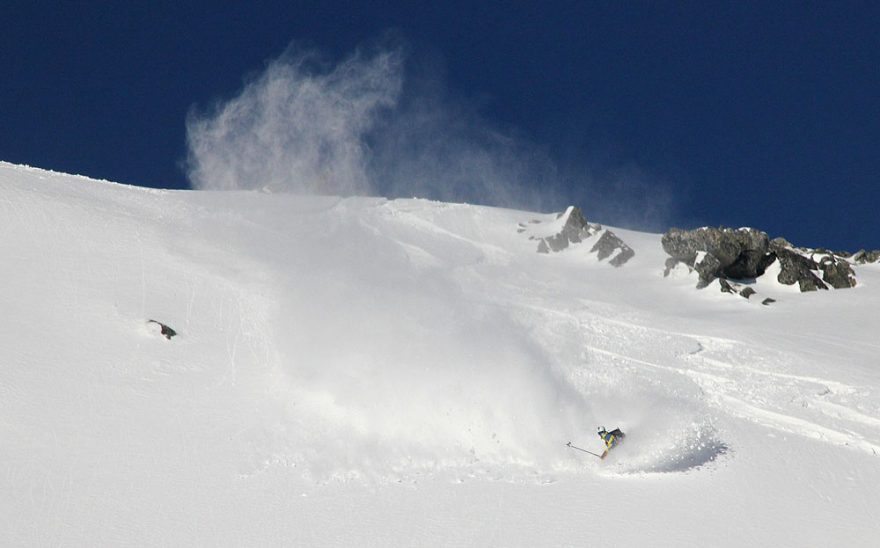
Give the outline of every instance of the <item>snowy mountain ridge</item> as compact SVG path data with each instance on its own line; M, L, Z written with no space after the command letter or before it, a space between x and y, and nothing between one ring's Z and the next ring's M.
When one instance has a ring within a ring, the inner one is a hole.
M0 322L0 450L4 545L200 544L558 546L601 542L616 545L874 545L880 474L880 374L877 342L880 264L854 264L859 283L848 291L801 294L769 272L751 284L761 295L778 299L773 307L696 289L697 273L675 268L665 278L661 235L610 229L634 254L617 269L592 251L598 232L555 253L536 253L536 239L553 237L557 215L426 201L150 190L0 163L0 199L3 318ZM566 447L567 442L599 452L596 425L626 430L628 440L604 462ZM171 327L177 335L167 339L152 320Z

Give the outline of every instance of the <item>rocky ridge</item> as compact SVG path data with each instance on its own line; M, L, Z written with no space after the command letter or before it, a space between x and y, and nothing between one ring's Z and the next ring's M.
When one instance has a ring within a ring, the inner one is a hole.
M750 288L744 288L742 283L763 276L771 265L778 262L777 282L787 285L797 284L801 292L855 287L857 280L850 262L869 262L871 258L880 258L880 254L876 255L862 251L856 254L836 253L827 250L796 247L783 238L770 239L765 232L751 228L723 228L704 227L693 230L670 228L661 239L663 248L670 257L666 263L665 276L680 263L699 274L698 288L704 288L717 279L722 291L733 293L749 298L756 292Z
M862 249L850 256L850 260L858 264L876 263L880 262L880 250L868 251Z
M797 247L783 238L770 238L766 232L752 228L703 227L692 230L670 228L661 238L663 249L669 256L666 262L664 276L682 265L690 272L697 272L697 288L704 288L713 284L723 292L737 295L749 299L758 293L751 285L757 279L771 272L778 282L785 285L796 285L801 292L855 287L858 283L853 264L880 263L880 250L871 251L861 250L855 253L834 252L821 248ZM613 232L596 223L589 222L578 207L570 206L552 221L548 222L535 219L519 223L517 231L537 243L536 251L543 254L558 253L576 245L592 243L589 252L596 254L598 261L607 260L612 266L620 267L635 255L634 251ZM772 298L765 298L760 301L766 305L775 302Z
M569 206L566 211L558 214L556 220L543 226L540 220L533 220L528 223L519 223L518 232L523 233L530 233L529 238L538 242L536 252L545 254L560 252L572 246L596 239L589 252L595 253L599 261L609 259L609 264L616 267L622 266L635 255L635 251L613 232L603 228L600 224L588 222L579 208L575 206Z

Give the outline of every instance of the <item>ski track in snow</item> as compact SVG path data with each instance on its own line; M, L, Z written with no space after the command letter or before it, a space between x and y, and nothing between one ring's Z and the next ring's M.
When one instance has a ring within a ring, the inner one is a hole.
M868 267L864 284L852 291L803 296L780 287L775 308L695 289L687 274L663 280L659 236L614 229L637 255L617 270L576 245L559 254L540 255L518 226L526 222L548 232L556 216L426 201L148 191L0 163L0 187L5 315L0 331L1 502L12 518L0 537L8 545L220 544L387 545L574 545L605 541L591 524L598 519L633 534L624 544L643 545L662 537L670 545L738 545L716 533L731 522L750 523L770 545L829 545L828 539L863 541L876 502L876 456L880 450L880 410L873 333L877 321L860 307L874 298L879 270ZM600 452L595 426L622 427L628 438L604 461L566 449L565 442ZM180 334L169 342L146 320L166 321ZM655 537L624 527L637 512ZM805 500L788 522L775 508ZM691 537L695 515L712 525ZM421 503L425 516L440 515L441 526L412 513ZM470 523L485 542L476 543L460 523ZM816 323L817 310L842 323ZM497 519L506 522L504 530L486 528Z
M749 420L780 431L826 441L833 444L859 449L871 454L880 453L880 419L854 408L853 403L873 401L873 388L857 387L829 379L801 375L771 370L780 365L792 367L790 358L766 348L758 349L730 339L673 332L595 317L580 320L572 313L571 318L581 322L587 343L584 347L587 352L643 368L647 367L690 379L703 391L705 401L720 411ZM639 354L631 343L622 351L617 341L645 341L652 347L643 354L653 355L650 361L635 356ZM614 332L614 338L603 347L607 332ZM774 366L767 357L775 355ZM846 426L840 427L841 418ZM648 338L643 333L653 333Z
M859 409L876 400L873 388L854 386L830 379L786 372L796 369L795 359L779 352L726 338L678 332L595 315L585 311L567 311L535 305L528 308L551 318L578 325L584 340L583 351L595 361L626 365L634 369L627 371L618 370L606 380L607 384L626 383L624 376L638 377L645 374L645 369L665 373L664 378L687 378L703 391L700 398L709 408L707 412L729 414L787 434L797 435L863 451L873 455L880 453L880 418Z

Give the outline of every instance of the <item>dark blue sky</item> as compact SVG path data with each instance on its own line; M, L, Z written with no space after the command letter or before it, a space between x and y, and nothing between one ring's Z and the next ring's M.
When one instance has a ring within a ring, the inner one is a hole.
M800 244L853 250L880 246L880 13L877 3L701 2L558 2L554 3L476 2L322 2L142 2L65 2L11 1L0 6L0 159L145 186L185 189L185 121L189 108L237 93L246 75L260 70L293 40L303 41L339 57L394 28L418 55L443 60L447 88L478 103L484 117L499 127L512 128L545 147L560 165L589 165L595 175L636 169L674 202L667 223L688 227L700 225L756 226Z

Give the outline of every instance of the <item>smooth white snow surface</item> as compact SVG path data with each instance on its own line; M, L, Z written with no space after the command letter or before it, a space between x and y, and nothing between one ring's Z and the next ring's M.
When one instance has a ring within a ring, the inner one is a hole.
M150 190L0 163L0 437L0 545L561 546L876 546L880 538L880 265L856 266L857 289L802 294L762 277L751 300L694 287L696 279L681 270L665 279L660 235L613 229L637 254L620 269L598 261L585 244L545 256L517 227L554 223L553 215L423 201ZM600 453L598 425L623 428L628 438L605 462L565 446L566 442ZM149 320L164 322L179 333L167 341Z

